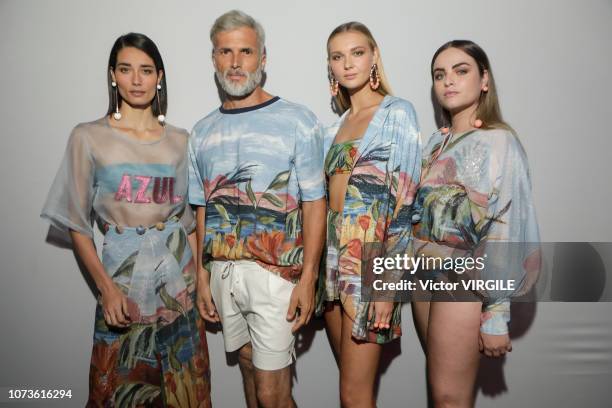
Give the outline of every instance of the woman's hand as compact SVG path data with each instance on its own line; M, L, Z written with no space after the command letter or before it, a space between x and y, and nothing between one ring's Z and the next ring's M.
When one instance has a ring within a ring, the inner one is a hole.
M115 285L113 284L105 291L101 293L101 301L105 320L107 325L117 327L124 328L129 326L131 322L128 310L128 304L126 295Z
M508 352L512 352L512 345L508 334L498 335L493 335L487 334L480 332L479 341L479 350L489 357L502 357Z
M373 321L372 328L374 330L390 329L390 324L391 316L393 311L394 303L392 302L371 302L369 306L368 317L368 321Z

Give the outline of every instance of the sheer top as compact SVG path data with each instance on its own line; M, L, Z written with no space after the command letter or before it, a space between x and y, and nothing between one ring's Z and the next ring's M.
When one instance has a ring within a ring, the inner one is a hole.
M70 135L64 157L47 198L41 215L62 231L75 230L93 238L92 224L95 218L100 224L107 223L126 227L149 226L178 216L188 233L196 226L191 209L186 205L187 183L187 150L189 134L185 130L166 124L160 139L153 141L140 141L110 126L109 119L105 117L94 121L77 125Z

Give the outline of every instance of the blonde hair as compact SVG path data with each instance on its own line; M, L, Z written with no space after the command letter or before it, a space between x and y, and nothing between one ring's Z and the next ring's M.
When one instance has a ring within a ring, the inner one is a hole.
M391 89L383 68L382 59L380 55L380 50L376 42L369 29L363 24L359 22L352 21L340 25L333 30L329 36L327 41L328 61L329 59L329 45L332 39L338 34L348 32L357 32L362 34L365 36L372 51L378 51L378 61L376 61L378 71L380 79L380 84L376 92L384 96L391 94ZM349 93L347 89L340 85L338 95L333 98L333 102L339 114L341 114L348 110L351 106ZM329 80L332 81L332 73L328 65L328 72Z
M481 91L478 105L475 114L475 119L480 119L482 123L481 129L505 129L515 133L511 126L503 120L498 100L496 86L492 70L487 55L481 47L469 40L452 40L441 46L434 54L431 63L431 70L432 80L434 75L433 70L435 61L440 53L450 48L456 48L466 53L476 61L481 78L486 70L488 74L488 92ZM446 109L440 108L440 119L443 126L449 126L451 122L451 115Z

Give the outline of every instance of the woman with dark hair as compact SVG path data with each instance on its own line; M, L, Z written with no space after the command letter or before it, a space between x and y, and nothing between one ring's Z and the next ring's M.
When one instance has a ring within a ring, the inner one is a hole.
M130 33L118 38L112 48L108 64L109 108L106 116L95 121L76 125L70 137L64 158L41 215L56 227L70 235L75 252L94 281L99 293L96 311L88 406L210 406L210 381L208 352L204 324L195 307L195 264L191 249L195 246L194 219L190 207L186 205L188 132L165 123L167 103L166 78L163 63L156 45L144 34ZM97 254L93 240L93 219L105 234L101 261Z
M394 292L375 292L369 280L372 276L371 262L374 257L392 257L407 254L411 230L410 213L419 176L421 147L419 128L413 105L406 100L390 95L390 88L385 76L379 49L369 29L358 21L339 25L330 35L327 44L330 87L335 107L342 116L325 134L324 141L328 207L327 222L327 253L324 275L319 278L319 312L324 315L328 337L340 369L340 399L343 407L372 407L376 406L374 388L383 344L401 337L401 303L396 301ZM389 269L382 277L386 282L399 280L403 272Z
M413 215L415 255L437 260L451 258L455 266L449 270L440 267L440 262L428 262L432 267L419 273L420 280L472 283L483 280L513 282L514 290L508 282L504 287L450 292L432 291L421 293L413 305L416 326L427 357L428 375L435 407L471 407L474 402L474 386L481 352L490 357L500 357L512 350L507 323L510 318L510 298L528 291L536 278L540 263L539 236L532 196L526 155L514 131L502 120L493 75L487 56L479 46L470 41L456 40L444 44L433 56L431 66L434 93L440 106L442 129L433 134L424 150L422 172Z

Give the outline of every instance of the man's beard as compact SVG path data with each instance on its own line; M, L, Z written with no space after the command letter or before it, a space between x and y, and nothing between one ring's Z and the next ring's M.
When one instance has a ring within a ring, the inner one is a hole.
M227 68L224 72L215 71L215 74L218 81L225 93L233 97L242 97L251 93L262 82L263 70L261 64L254 73L248 72L238 69ZM246 80L243 84L237 83L227 79L227 76L236 74L245 76Z

